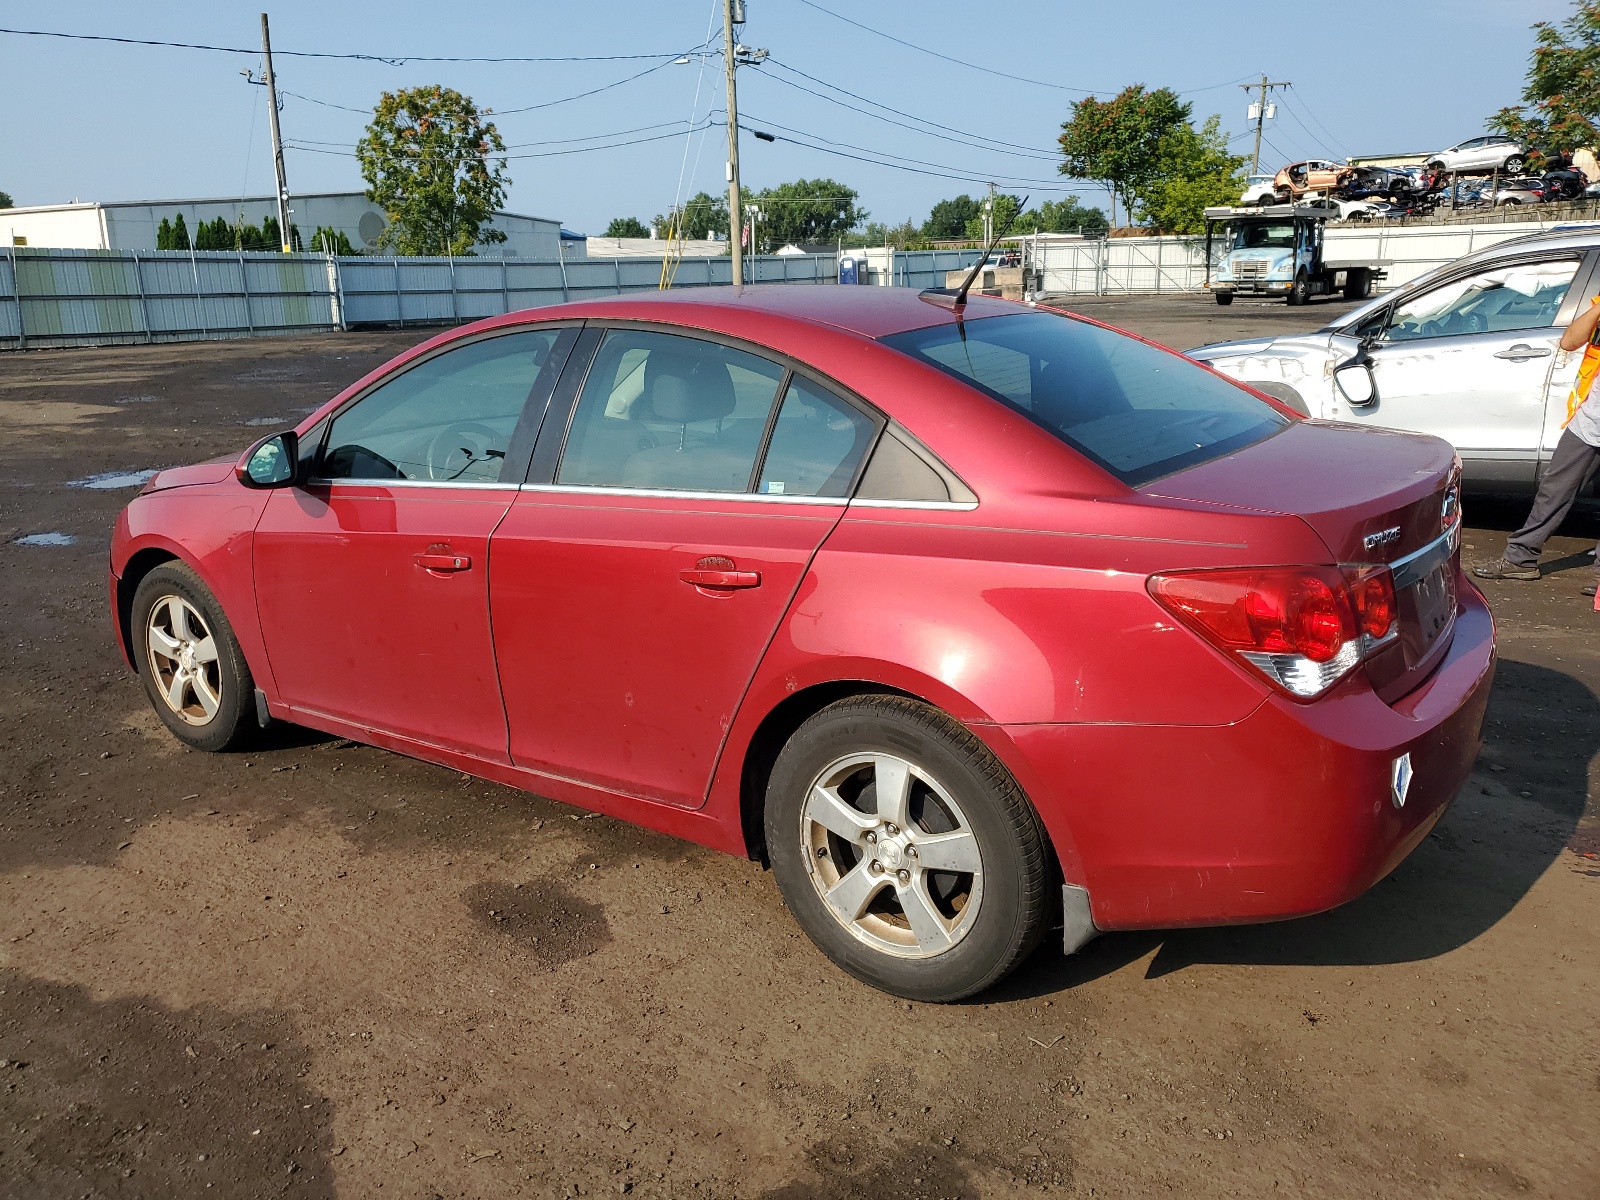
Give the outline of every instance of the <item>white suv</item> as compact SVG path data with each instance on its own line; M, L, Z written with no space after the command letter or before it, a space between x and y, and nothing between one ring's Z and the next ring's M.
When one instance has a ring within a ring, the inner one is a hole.
M1488 135L1470 139L1428 157L1428 166L1449 172L1472 171L1499 171L1509 174L1520 173L1525 163L1524 148L1517 142L1502 135Z

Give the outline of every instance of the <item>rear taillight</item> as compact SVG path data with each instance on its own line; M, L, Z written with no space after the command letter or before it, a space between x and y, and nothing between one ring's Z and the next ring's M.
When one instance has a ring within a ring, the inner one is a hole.
M1379 646L1393 638L1397 630L1395 593L1389 568L1257 567L1197 571L1151 577L1149 586L1152 596L1183 623L1220 649L1236 655L1295 699L1311 699L1323 693Z

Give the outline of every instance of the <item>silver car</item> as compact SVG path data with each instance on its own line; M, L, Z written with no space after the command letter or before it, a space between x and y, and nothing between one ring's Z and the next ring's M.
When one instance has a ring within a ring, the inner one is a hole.
M1353 310L1314 333L1208 345L1189 352L1192 357L1276 397L1311 417L1434 434L1451 442L1462 458L1466 486L1478 492L1531 492L1559 437L1582 352L1560 351L1561 331L1600 289L1600 227L1569 232L1551 231L1506 241L1436 269Z
M1512 175L1522 170L1525 162L1524 148L1517 142L1503 135L1488 135L1470 139L1430 156L1426 165L1449 172L1476 171L1488 172L1498 170Z

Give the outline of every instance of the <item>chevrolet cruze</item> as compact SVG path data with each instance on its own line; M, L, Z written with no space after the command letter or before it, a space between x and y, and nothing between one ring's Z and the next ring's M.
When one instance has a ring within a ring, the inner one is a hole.
M441 334L360 380L299 425L226 460L162 471L120 515L110 557L110 599L118 639L166 727L191 747L224 751L270 720L291 721L499 781L768 863L794 918L834 963L902 997L950 1001L992 986L1055 928L1070 953L1098 931L1272 920L1321 911L1359 895L1403 859L1438 820L1474 761L1496 656L1490 613L1459 569L1458 462L1442 440L1312 421L1171 351L1067 313L896 288L766 287L636 295L511 314Z

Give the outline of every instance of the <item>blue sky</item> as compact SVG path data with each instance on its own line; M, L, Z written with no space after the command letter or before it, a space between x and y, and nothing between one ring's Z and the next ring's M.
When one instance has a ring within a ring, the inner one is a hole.
M1341 5L1175 0L956 3L949 0L814 0L748 0L747 43L771 50L772 64L740 71L741 123L795 139L770 143L742 138L743 181L756 188L800 177L830 176L855 188L876 220L922 219L935 201L997 181L1042 200L1070 187L1051 161L1060 124L1087 90L1106 97L1128 83L1175 87L1193 103L1196 119L1219 112L1237 148L1250 148L1241 82L1261 75L1293 81L1266 133L1264 170L1301 157L1437 149L1482 131L1483 117L1518 97L1532 42L1531 22L1567 16L1568 0L1349 0ZM284 131L291 192L363 187L350 149L365 123L363 115L382 90L441 82L504 114L496 119L514 157L507 207L598 234L612 216L652 217L680 195L723 189L725 129L684 133L723 104L720 58L666 66L610 88L661 60L505 64L369 62L278 57ZM259 63L251 56L0 35L0 184L19 204L262 194L272 190L265 93L238 73ZM610 0L606 3L340 3L270 0L274 50L445 56L669 55L721 36L720 0ZM3 3L0 26L247 47L259 45L259 3L95 2ZM824 9L931 50L1037 83L972 70L854 27ZM928 174L858 161L846 155L897 159ZM899 117L815 81L910 115Z

